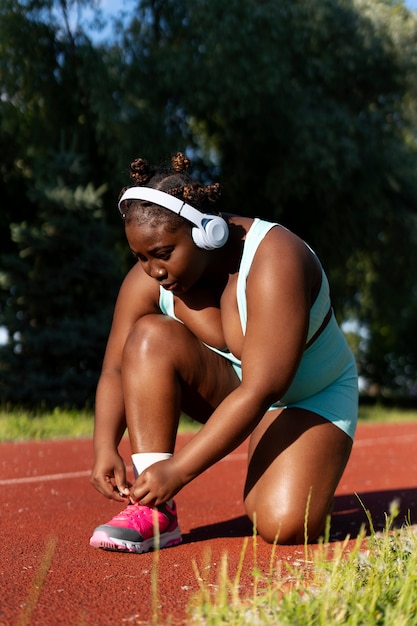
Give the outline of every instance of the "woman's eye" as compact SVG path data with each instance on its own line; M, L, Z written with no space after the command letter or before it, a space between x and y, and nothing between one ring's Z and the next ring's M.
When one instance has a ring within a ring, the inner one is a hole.
M157 254L155 256L156 259L167 261L171 257L172 251L173 250L167 250L165 251L161 251Z

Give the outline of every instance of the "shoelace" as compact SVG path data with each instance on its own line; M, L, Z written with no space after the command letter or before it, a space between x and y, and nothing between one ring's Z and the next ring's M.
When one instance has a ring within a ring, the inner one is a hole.
M146 511L144 510L149 508L142 505L130 504L122 511L114 517L121 520L125 519L129 520L134 517L140 516Z
M149 515L152 519L153 515L153 510L148 507L144 505L134 504L130 504L122 511L117 515L113 518L122 521L126 520L130 521L133 518L141 517L145 514ZM158 513L162 513L166 517L163 512L158 509Z

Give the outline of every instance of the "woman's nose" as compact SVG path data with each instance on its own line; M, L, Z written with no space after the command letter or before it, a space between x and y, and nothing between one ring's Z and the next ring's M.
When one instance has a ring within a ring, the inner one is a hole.
M164 267L158 264L154 264L151 268L151 277L156 279L159 280L163 279L166 275L166 271Z

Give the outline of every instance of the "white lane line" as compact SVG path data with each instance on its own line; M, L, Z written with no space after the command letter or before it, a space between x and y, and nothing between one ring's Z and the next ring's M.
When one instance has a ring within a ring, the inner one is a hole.
M52 474L5 479L0 479L0 486L5 486L63 480L68 479L82 478L89 477L91 472L89 469L84 471ZM413 440L417 439L417 433L412 433L390 437L382 437L374 439L362 439L355 442L354 447L361 447L399 443L409 444ZM219 462L241 461L247 459L247 453L231 453ZM132 467L127 467L127 471L132 471Z
M43 475L33 476L18 478L4 479L0 480L0 486L35 483L50 481L67 479L85 477L89 476L91 472L89 471L84 471Z
M84 478L90 476L92 470L85 470L85 471L40 475L16 478L4 479L0 479L0 486L6 486L24 484L37 483L51 481L57 481L67 479ZM221 462L228 461L247 460L247 454L243 453L233 453L221 460ZM133 467L127 467L127 472L132 471Z

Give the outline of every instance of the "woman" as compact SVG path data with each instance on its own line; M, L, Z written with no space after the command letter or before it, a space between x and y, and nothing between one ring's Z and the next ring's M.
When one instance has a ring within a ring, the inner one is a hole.
M318 538L332 507L334 493L349 458L357 419L357 375L353 356L332 313L327 279L314 252L294 234L278 224L231 214L217 215L215 205L220 193L218 185L203 186L185 173L190 161L179 152L172 160L172 169L153 169L141 158L131 163L132 186L123 192L119 204L130 249L138 261L127 275L120 290L97 391L94 442L95 460L91 482L103 495L128 505L119 515L95 530L90 542L94 547L135 552L151 550L156 540L162 548L182 541L173 497L186 484L250 437L244 500L246 512L266 542L295 543ZM195 436L173 455L180 411L204 424ZM127 426L136 478L132 486L127 483L125 465L117 449ZM158 540L154 539L155 521L159 527Z

